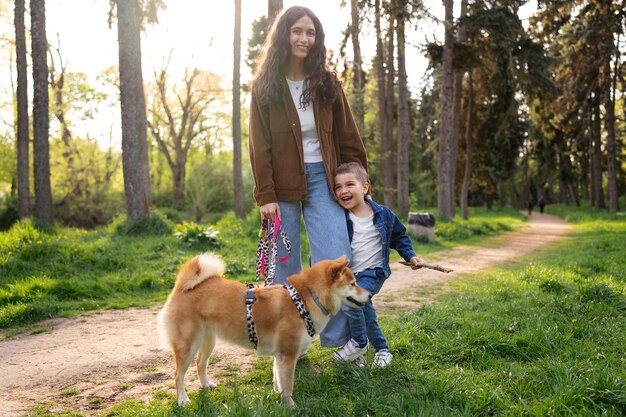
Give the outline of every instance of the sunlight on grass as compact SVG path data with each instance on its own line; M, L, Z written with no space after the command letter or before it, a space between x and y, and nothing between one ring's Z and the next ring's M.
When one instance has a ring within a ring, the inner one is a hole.
M89 310L113 308L145 307L164 300L174 283L175 274L182 263L195 255L208 250L214 251L224 257L227 267L227 277L252 283L255 270L255 260L259 223L257 211L242 220L231 214L224 216L211 226L211 230L219 233L219 245L199 239L178 240L174 234L175 226L159 211L143 222L133 222L118 218L111 225L90 231L58 227L54 228L40 228L29 221L18 222L9 231L0 233L0 329L15 329L11 332L3 332L3 338L13 334L18 326L25 331L30 324L49 318L74 316ZM417 253L432 253L463 243L477 242L488 236L504 232L523 223L518 213L511 210L506 211L475 209L469 221L438 222L437 227L443 230L436 244L416 243ZM308 245L304 236L303 246Z
M438 296L435 302L395 317L386 311L379 318L394 354L394 362L385 369L333 364L330 350L321 348L315 341L307 360L299 362L296 376L295 399L300 407L294 411L285 409L271 389L271 361L262 359L254 363L253 371L238 377L234 376L214 390L190 391L192 405L184 408L176 406L174 397L164 395L145 405L132 401L115 406L114 416L195 415L244 416L469 416L507 415L620 416L626 414L626 362L622 353L626 342L626 260L621 249L626 237L626 219L618 217L596 219L592 216L577 222L572 238L550 250L504 268L497 268L450 283L453 291ZM604 222L609 224L610 234L604 235Z

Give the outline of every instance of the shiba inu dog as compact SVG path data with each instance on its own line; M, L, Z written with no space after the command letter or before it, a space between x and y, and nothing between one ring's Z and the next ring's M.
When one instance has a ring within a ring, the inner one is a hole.
M274 389L281 394L283 402L288 406L295 406L292 397L296 363L299 356L308 349L315 334L320 332L327 324L331 315L337 313L342 305L360 308L372 297L367 291L358 286L345 258L321 261L310 268L289 277L289 284L248 289L245 284L223 278L225 265L215 254L206 253L192 259L179 269L174 288L158 317L159 331L163 344L172 349L175 366L175 378L178 402L181 406L189 401L184 385L184 376L197 352L197 370L202 388L216 387L207 377L207 362L218 338L240 345L256 349L258 355L274 357L273 377Z

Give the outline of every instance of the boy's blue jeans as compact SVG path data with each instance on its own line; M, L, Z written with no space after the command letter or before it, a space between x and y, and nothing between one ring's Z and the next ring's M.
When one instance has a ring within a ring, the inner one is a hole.
M377 315L371 300L370 299L362 309L358 309L344 306L332 319L320 336L321 346L330 347L338 347L343 345L351 338L355 340L360 346L364 346L368 339L375 350L389 349L385 338L377 321ZM374 268L362 271L356 275L357 284L375 296L380 291L386 279L385 273L382 268Z

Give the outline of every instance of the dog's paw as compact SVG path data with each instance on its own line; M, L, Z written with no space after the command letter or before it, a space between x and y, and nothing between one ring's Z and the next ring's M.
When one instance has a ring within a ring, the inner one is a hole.
M201 388L212 389L213 389L217 387L217 385L216 384L212 382L207 380L207 381L202 382L201 386L203 387Z
M179 406L184 406L190 403L190 401L185 391L178 397L178 401L177 401Z
M292 409L296 409L298 408L296 404L293 400L292 397L287 397L289 398L283 398L283 402L285 406L286 407Z

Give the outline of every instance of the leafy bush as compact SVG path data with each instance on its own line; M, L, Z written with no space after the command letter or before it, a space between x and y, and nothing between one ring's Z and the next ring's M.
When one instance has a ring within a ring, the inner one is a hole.
M190 245L200 244L205 245L211 248L217 248L221 246L221 241L219 237L219 231L215 230L211 227L198 224L194 222L182 222L182 223L175 225L175 230L174 235L179 240Z
M7 230L15 223L19 220L19 216L17 204L17 198L13 196L8 196L0 207L0 230Z
M112 224L113 231L118 235L123 236L154 235L158 236L169 235L173 232L173 223L163 214L157 210L152 210L150 214L144 218L140 219L128 219L124 216L119 216L115 218Z

